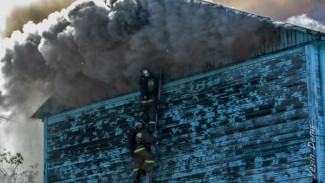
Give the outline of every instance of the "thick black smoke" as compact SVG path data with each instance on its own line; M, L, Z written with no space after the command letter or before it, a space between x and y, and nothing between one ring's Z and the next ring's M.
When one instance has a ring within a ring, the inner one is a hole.
M7 79L6 86L7 92L4 96L4 103L8 105L24 103L30 95L29 92L35 92L39 91L45 95L57 97L64 103L71 106L77 106L85 104L137 90L137 80L140 69L144 66L148 66L156 72L162 68L166 71L169 80L175 79L227 65L230 60L238 61L255 52L261 44L269 39L277 39L269 33L275 30L272 26L258 20L253 16L247 16L235 11L230 11L221 6L196 1L180 0L119 0L115 1L89 0L85 1L77 1L67 9L50 15L48 19L36 25L32 23L25 25L23 33L17 32L8 40L13 46L8 46L4 55L1 59L4 65L2 70Z

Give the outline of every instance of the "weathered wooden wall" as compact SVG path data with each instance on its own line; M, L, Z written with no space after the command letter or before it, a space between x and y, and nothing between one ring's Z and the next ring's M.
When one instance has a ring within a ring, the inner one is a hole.
M325 92L325 77L323 73L325 72L325 62L324 58L325 56L324 47L317 45L309 45L305 47L306 56L308 92L309 106L308 105L309 110L310 118L311 129L309 137L310 137L308 144L312 151L312 153L316 155L317 158L310 158L310 165L308 169L311 173L314 166L314 159L316 159L317 175L317 179L320 180L325 181L324 172L325 174L325 156L324 129L324 118L325 120L324 112L325 100L324 96ZM316 175L316 172L312 174Z
M156 182L281 182L312 182L312 177L308 175L307 170L310 166L310 154L314 152L307 145L310 138L310 124L313 117L310 113L310 97L308 93L310 86L306 55L308 49L301 47L241 63L236 65L177 81L165 84L162 94L160 118L158 127L160 143L155 161L153 177ZM126 155L126 144L127 130L137 118L138 105L137 92L128 95L108 100L55 115L44 119L45 129L46 172L47 182L131 182L133 166L132 158Z

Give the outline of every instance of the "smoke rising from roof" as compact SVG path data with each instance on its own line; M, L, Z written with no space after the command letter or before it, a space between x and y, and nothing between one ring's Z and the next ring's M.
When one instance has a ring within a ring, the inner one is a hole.
M244 11L250 12L261 15L274 18L274 19L285 20L289 17L298 15L299 14L307 14L311 18L321 22L321 23L325 24L325 14L323 13L325 8L325 0L265 0L261 1L257 0L248 0L244 1L240 0L206 0L211 2L220 3L227 6L231 6L237 9L240 9Z
M18 104L25 100L30 88L37 88L47 95L57 97L66 104L72 106L78 106L136 90L139 71L144 66L149 66L155 71L164 68L168 73L170 79L174 79L205 71L211 68L227 65L229 60L240 60L258 48L261 43L268 39L273 39L268 32L273 30L270 25L258 21L252 16L235 16L237 12L227 11L222 7L195 1L173 0L118 0L112 5L106 5L103 1L96 0L92 1L78 1L68 8L56 13L51 14L48 19L38 24L30 23L24 26L23 33L17 32L7 41L14 43L7 50L1 60L4 64L3 71L7 79L6 87L8 91L5 97L5 104ZM243 25L240 30L234 28L239 22Z
M320 22L313 19L309 17L305 14L300 15L294 16L293 16L287 19L286 22L297 25L322 32L324 32L325 34L325 25L324 25Z
M289 23L308 28L313 29L324 32L325 20L325 14L323 13L325 10L325 0L297 0L293 1L283 0L265 0L261 1L255 0L248 0L244 1L238 0L206 0L211 2L220 3L227 6L231 6L237 9L240 9L244 11L250 12L261 15L288 22Z

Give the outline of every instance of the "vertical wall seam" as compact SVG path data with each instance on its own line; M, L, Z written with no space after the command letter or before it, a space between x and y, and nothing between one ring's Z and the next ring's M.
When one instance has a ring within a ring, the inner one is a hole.
M319 57L320 73L320 77L321 95L322 113L322 128L320 132L322 141L321 146L323 142L323 148L325 149L324 145L325 127L324 129L325 123L324 125L325 119L325 46L324 48L323 46L319 48ZM323 164L321 164L321 180L325 179L324 178L324 170L325 168ZM322 147L320 151L322 157L321 161L322 163L325 159L325 155L323 150L322 152Z
M315 127L315 140L316 138L315 147L315 152L312 151L312 154L315 153L316 159L316 172L317 180L322 180L321 167L321 155L320 148L321 150L320 143L320 132L319 134L320 125L318 122L318 111L317 89L316 63L317 59L316 54L317 54L317 50L314 45L308 45L305 48L306 54L306 58L307 80L307 84L308 100L308 104L310 120L310 124L314 127ZM312 133L313 129L310 129L310 138L312 138ZM310 165L312 165L311 162Z

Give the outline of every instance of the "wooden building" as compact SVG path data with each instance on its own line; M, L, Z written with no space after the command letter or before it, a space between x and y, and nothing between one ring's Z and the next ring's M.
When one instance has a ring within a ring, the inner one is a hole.
M270 36L277 37L276 41L268 39L244 59L213 70L173 81L168 81L163 84L158 125L160 143L154 164L153 179L157 182L265 182L302 182L309 183L314 181L325 182L324 106L325 102L325 35L319 32L283 23L275 22L267 18L256 16L256 20L275 27ZM126 140L128 130L137 119L138 105L138 91L73 109L57 110L62 108L56 106L55 101L48 101L34 114L34 118L42 118L44 125L44 160L45 164L44 181L52 183L59 182L132 182L133 159L127 155ZM236 12L236 16L251 16L251 14L217 5L212 5L220 11Z

